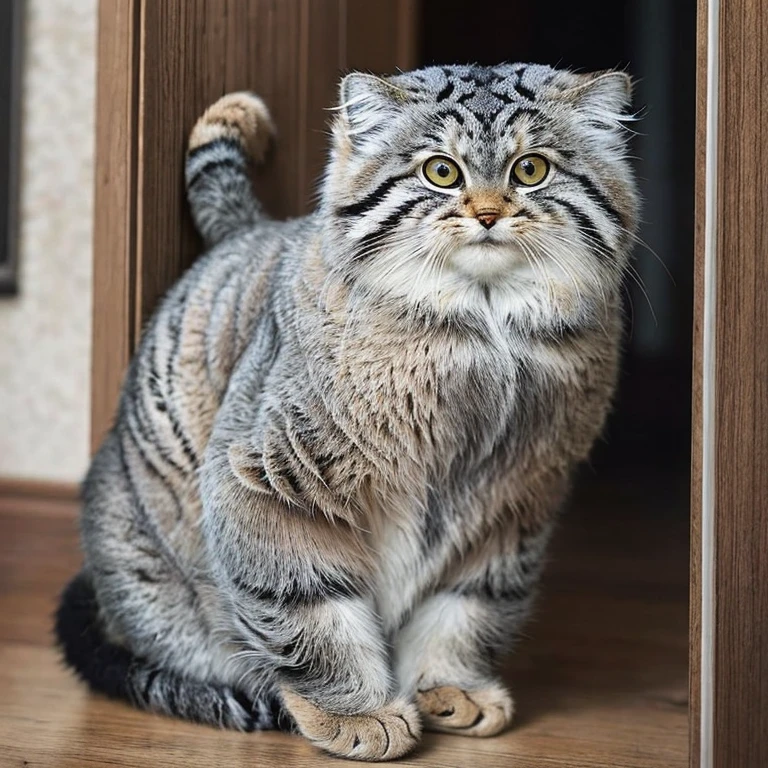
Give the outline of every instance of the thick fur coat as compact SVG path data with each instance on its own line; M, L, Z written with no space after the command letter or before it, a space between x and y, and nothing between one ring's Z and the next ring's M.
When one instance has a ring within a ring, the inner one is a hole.
M247 163L262 159L273 130L267 110L255 95L231 94L210 107L192 131L186 168L191 209L209 250L172 289L149 324L128 373L115 425L96 456L85 483L82 522L85 568L67 589L57 619L66 657L97 690L127 698L140 707L234 728L294 728L331 753L362 759L390 759L409 751L425 726L470 735L497 734L513 717L512 698L493 670L496 657L509 645L529 609L548 539L575 466L585 457L602 427L616 381L621 329L620 291L635 227L636 197L621 120L630 101L629 80L619 72L579 76L540 65L433 67L388 78L353 73L344 79L318 211L288 223L269 220L252 194Z

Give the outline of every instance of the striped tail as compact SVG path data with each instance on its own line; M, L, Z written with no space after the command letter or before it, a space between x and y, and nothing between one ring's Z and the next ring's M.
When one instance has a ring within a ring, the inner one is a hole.
M248 731L272 729L293 730L293 723L276 694L268 694L254 702L241 692L229 687L187 678L173 671L159 668L132 654L125 648L114 644L105 638L98 617L98 606L93 588L85 575L81 572L70 583L64 591L56 616L55 631L66 661L93 690L113 698L125 700L140 708L220 727Z
M264 215L260 204L254 195L249 175L249 162L262 163L274 131L273 122L261 98L249 93L239 92L226 95L209 107L195 125L190 136L185 172L188 198L196 225L209 247L242 230L253 226Z

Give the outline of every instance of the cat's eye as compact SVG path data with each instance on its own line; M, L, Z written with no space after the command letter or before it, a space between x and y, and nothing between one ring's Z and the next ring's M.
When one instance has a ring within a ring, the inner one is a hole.
M528 187L536 186L542 183L547 177L550 171L550 162L544 157L537 154L528 154L518 159L512 167L511 176L511 182L519 186Z
M457 187L462 183L463 177L461 171L456 163L452 160L444 156L436 156L427 160L423 165L422 170L424 177L430 184L443 189L452 189Z

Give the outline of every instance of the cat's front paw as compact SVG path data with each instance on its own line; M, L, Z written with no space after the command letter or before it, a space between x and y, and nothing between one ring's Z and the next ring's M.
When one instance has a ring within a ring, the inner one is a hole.
M282 693L285 705L296 721L302 734L315 745L332 754L347 758L374 761L382 761L396 759L411 751L416 745L421 734L421 725L418 712L415 706L404 700L396 700L373 712L351 715L342 715L326 711L293 692L284 689Z
M511 721L514 714L514 705L511 695L503 686L497 684L484 688L468 690L449 685L417 690L416 700L428 729L470 736L493 736L504 730Z

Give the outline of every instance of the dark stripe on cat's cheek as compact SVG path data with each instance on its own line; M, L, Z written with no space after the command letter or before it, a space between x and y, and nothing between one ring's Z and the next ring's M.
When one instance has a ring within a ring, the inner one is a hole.
M387 216L379 225L377 229L361 238L358 242L355 248L356 252L353 258L354 262L360 262L366 260L371 254L371 247L377 249L383 245L382 239L391 230L409 213L418 205L426 200L430 199L429 197L419 196L405 202Z
M375 189L358 202L347 205L337 209L337 215L344 217L353 217L360 216L368 212L379 204L396 185L401 181L412 177L411 173L391 177L387 179Z
M229 158L213 160L202 166L188 182L187 187L191 190L201 180L206 177L209 177L216 172L225 168L242 173L245 171L244 163L240 160ZM221 183L221 179L213 179L211 183L216 184Z
M548 197L547 199L566 209L571 216L576 222L580 231L588 235L587 244L590 249L596 252L599 258L606 259L613 256L613 251L608 247L607 243L596 226L593 220L582 210L572 203L555 197Z
M606 196L586 175L577 173L560 168L559 171L563 175L576 181L581 185L589 198L602 209L611 220L618 226L623 228L624 224L623 220L620 214L611 204Z

